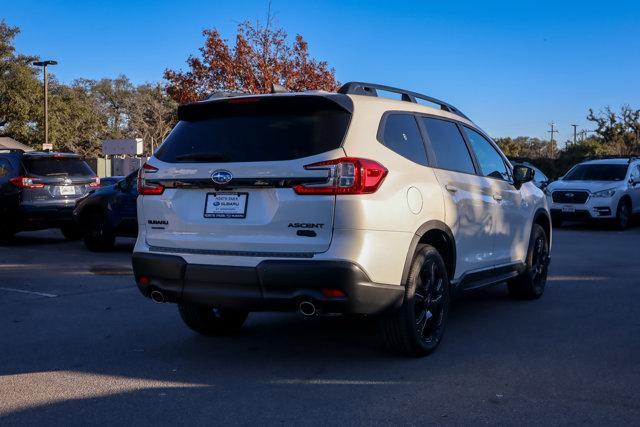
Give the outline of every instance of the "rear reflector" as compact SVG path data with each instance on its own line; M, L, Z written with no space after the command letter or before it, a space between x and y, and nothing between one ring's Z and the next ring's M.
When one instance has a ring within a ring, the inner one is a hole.
M321 291L323 296L327 298L339 298L344 297L347 295L341 290L337 289L333 289L323 288Z
M294 186L294 190L297 194L304 195L317 195L321 194L340 195L367 194L374 193L379 188L387 174L388 170L381 164L373 160L347 157L306 165L305 169L311 170L322 169L326 169L330 171L329 178L326 184L314 185L306 184L302 184Z
M138 279L138 283L143 286L146 286L150 284L150 278L146 276L140 276Z
M137 182L138 191L139 195L161 195L164 191L164 186L158 183L149 182L145 177L145 175L155 173L159 169L146 163L140 168L138 173Z

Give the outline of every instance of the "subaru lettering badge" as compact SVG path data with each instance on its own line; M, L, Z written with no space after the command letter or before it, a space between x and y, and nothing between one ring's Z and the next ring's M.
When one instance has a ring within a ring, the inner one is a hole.
M214 183L221 184L225 184L231 181L232 179L232 173L226 170L216 170L211 174L211 178Z

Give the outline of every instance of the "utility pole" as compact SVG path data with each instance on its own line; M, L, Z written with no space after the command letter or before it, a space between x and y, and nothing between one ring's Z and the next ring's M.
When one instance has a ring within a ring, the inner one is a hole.
M571 124L571 125L573 128L573 144L575 145L577 142L577 129L578 125L576 124Z
M58 65L57 61L50 60L34 62L33 63L34 66L39 66L43 67L44 91L44 117L45 133L45 137L44 144L48 144L48 85L47 70L47 66L52 65Z
M553 157L555 154L555 148L554 135L555 133L559 133L559 131L555 129L555 123L552 121L550 124L550 130L548 131L551 135L550 142L550 157Z

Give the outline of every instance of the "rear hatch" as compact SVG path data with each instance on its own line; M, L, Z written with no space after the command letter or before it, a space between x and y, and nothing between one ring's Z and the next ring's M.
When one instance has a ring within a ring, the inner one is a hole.
M23 180L17 183L24 183L22 198L23 202L48 205L66 204L83 196L93 189L97 187L98 179L93 171L83 159L76 155L60 154L51 155L43 154L27 154L22 159L22 166L24 170Z
M143 196L142 201L147 240L152 250L257 256L307 256L312 253L326 251L331 243L335 201L335 194L300 195L293 188L300 185L325 185L330 179L331 170L325 169L306 169L307 165L345 156L341 146L350 122L352 105L348 96L328 95L290 95L243 97L192 104L180 108L178 123L141 174L142 182L164 187L161 194Z

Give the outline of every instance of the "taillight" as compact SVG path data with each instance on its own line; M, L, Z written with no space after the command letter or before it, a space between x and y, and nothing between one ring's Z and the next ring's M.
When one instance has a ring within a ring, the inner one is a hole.
M157 172L159 169L146 163L140 168L138 173L137 182L137 186L139 195L158 195L162 194L164 190L164 186L158 183L151 182L145 178L146 174L151 174Z
M90 184L89 182L89 187L100 187L100 178L98 177L94 177L92 182Z
M28 189L33 189L44 188L45 184L40 182L40 179L26 176L15 177L10 179L10 183L19 188Z
M311 170L318 169L328 169L330 172L328 183L319 185L313 184L302 184L294 186L294 190L297 194L304 195L335 194L339 195L362 194L367 194L374 193L380 186L389 171L381 164L373 160L348 157L306 165L305 169Z

